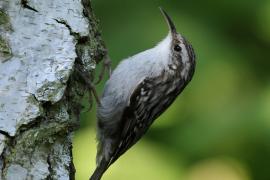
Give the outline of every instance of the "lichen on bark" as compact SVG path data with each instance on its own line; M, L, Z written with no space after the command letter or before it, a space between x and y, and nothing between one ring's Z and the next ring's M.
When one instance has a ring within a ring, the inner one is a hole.
M2 62L3 62L7 60L10 58L11 58L12 54L11 50L7 41L0 35L0 57Z
M4 30L7 31L11 29L8 16L7 15L1 8L0 10L0 60L3 62L11 58L12 54L11 49L8 42L7 41L3 36L2 33Z

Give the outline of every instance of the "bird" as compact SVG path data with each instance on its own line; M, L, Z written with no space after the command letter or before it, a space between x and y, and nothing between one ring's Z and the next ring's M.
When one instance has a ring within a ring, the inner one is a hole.
M196 60L194 51L192 45L187 41L185 37L178 33L172 20L168 14L160 6L160 10L168 25L169 29L168 35L154 47L122 60L112 73L110 77L105 84L104 90L97 108L97 139L98 143L97 147L96 168L89 180L100 180L107 169L122 155L136 143L137 143L150 127L153 122L169 107L192 79L195 69Z

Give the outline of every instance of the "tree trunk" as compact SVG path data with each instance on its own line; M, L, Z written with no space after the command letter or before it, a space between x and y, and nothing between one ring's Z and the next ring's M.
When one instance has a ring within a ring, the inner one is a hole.
M72 161L72 132L79 126L79 115L81 108L80 101L89 90L78 74L78 70L91 80L93 79L93 72L98 61L103 58L105 51L90 4L90 0L46 0L42 1L34 0L0 0L0 179L14 180L35 179L55 179L59 180L74 179L75 170Z

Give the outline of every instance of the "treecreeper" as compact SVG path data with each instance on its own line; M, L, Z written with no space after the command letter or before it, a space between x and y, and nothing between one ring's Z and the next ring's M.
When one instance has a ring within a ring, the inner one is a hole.
M105 171L123 154L137 142L147 131L156 118L160 116L173 102L191 80L193 76L195 68L195 54L191 45L181 34L177 32L176 28L172 20L162 8L160 9L169 27L169 34L159 43L153 48L144 51L126 59L122 60L113 72L106 84L97 109L97 134L98 146L96 160L97 166L90 180L100 180Z

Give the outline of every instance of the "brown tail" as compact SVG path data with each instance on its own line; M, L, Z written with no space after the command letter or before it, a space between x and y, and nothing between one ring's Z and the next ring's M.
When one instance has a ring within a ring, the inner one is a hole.
M108 165L109 163L103 159L96 168L93 174L92 175L89 180L100 180L104 173L108 168Z

